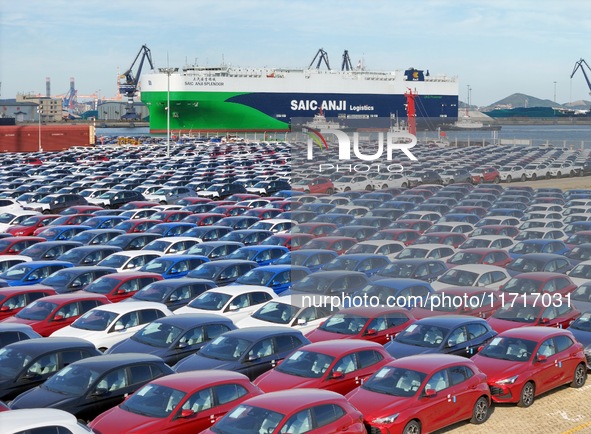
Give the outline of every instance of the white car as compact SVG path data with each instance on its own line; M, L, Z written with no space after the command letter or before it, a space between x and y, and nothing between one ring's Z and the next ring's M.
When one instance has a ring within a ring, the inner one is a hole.
M465 265L459 265L447 271L438 277L437 280L431 283L432 288L437 291L449 287L476 286L489 288L497 291L504 283L508 281L511 277L504 268L492 265L478 264L467 264Z
M346 251L346 254L366 253L373 254L380 254L384 255L390 259L395 259L399 252L406 248L405 244L399 241L381 240L368 240L359 242L354 245Z
M133 303L115 303L103 305L90 310L80 317L70 325L56 331L50 336L71 337L77 337L85 339L93 343L99 350L104 352L116 343L128 338L147 324L159 318L174 314L163 303L138 301Z
M0 255L0 272L4 272L11 267L18 264L25 262L31 262L32 258L28 256L22 255Z
M154 214L160 210L153 208L143 208L137 209L127 210L118 214L119 215L127 218L131 220L135 219L139 219L150 218L152 214Z
M531 163L531 164L526 165L524 169L527 180L535 180L539 178L549 178L550 174L549 170L546 164Z
M90 434L94 431L84 425L80 424L75 416L65 411L51 408L33 408L29 409L19 409L8 411L0 412L0 426L3 434L40 433L58 433L81 434Z
M482 235L469 238L457 248L461 250L471 248L490 248L503 249L507 250L512 247L515 243L514 239L510 237L506 236L494 235Z
M468 236L473 232L475 228L472 224L463 222L437 222L425 231L426 234L430 233L439 232L459 233L464 234Z
M195 192L187 187L179 186L163 186L158 190L149 194L145 194L144 196L148 201L152 201L157 202L163 205L166 204L174 204L183 198L188 197L194 196L197 194Z
M373 180L369 179L363 175L354 175L352 176L343 176L337 179L339 180L333 182L334 188L335 191L340 192L354 190L361 190L372 191L374 188Z
M273 290L267 287L254 285L235 285L231 286L213 288L204 292L194 299L187 305L175 311L175 314L188 313L213 313L220 314L236 322L248 316L260 307L261 304L277 298L277 296Z
M565 241L568 237L562 230L558 229L545 227L546 228L541 228L527 229L520 232L514 239L519 241L529 239L552 239Z
M591 278L591 260L586 260L579 263L572 269L567 273L568 277L573 281L573 283L579 286L590 282Z
M525 181L527 177L524 167L520 166L504 166L498 169L501 181L509 183L513 181Z
M396 256L396 259L412 259L416 258L433 259L444 259L452 256L456 251L453 247L443 244L421 244L419 245L412 245L407 247Z
M330 310L323 307L316 307L312 306L306 307L301 306L293 302L294 296L289 295L287 296L282 296L274 300L269 301L249 316L237 322L235 327L240 328L264 326L282 326L294 328L305 334L315 329L322 324L331 313Z
M408 180L406 176L400 173L393 173L389 174L385 173L373 177L373 184L376 189L401 188L408 188Z
M197 238L191 237L175 236L177 237L165 237L156 239L144 246L142 250L153 250L158 251L164 254L177 254L182 252L201 242L201 240Z
M12 209L10 210L5 210L0 212L0 232L5 232L9 227L20 224L23 221L31 216L42 214L39 212L34 211L19 209Z
M281 219L273 218L259 221L250 226L248 229L265 230L270 231L274 233L285 233L291 229L295 222L289 219Z
M133 250L116 252L101 260L97 265L115 268L118 272L138 270L140 268L144 265L153 260L164 255L164 252L153 250L145 250Z
M8 211L21 210L24 208L15 199L5 198L0 198L0 212Z

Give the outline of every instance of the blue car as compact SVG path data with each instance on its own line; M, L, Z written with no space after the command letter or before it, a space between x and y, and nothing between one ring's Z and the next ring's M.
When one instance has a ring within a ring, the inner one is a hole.
M276 265L295 265L307 267L312 273L320 270L322 266L328 263L337 257L338 257L338 253L332 250L318 249L303 249L305 250L300 250L289 252L282 256L273 263Z
M436 280L439 276L449 269L442 260L418 258L412 258L410 259L397 259L372 276L371 281L382 279L391 278L398 278L417 279L429 282Z
M590 231L591 229L591 221L576 221L578 222L573 222L565 226L562 230L566 235L570 236L574 234L575 233L582 231Z
M272 289L277 295L291 288L292 282L296 282L302 279L311 272L306 267L286 265L269 265L260 267L253 269L236 279L233 285L256 285L265 286Z
M118 224L123 221L128 220L128 218L120 216L114 215L107 215L103 216L96 216L84 221L84 225L89 226L94 229L98 229L113 228Z
M224 226L212 225L210 226L197 226L183 233L182 236L198 238L203 241L211 241L220 240L222 236L223 236L233 231L232 227Z
M84 265L86 266L95 265L103 259L112 254L123 250L119 247L108 245L92 245L90 246L82 246L73 248L58 257L57 259L63 261L67 261L76 266Z
M219 286L228 285L232 283L252 269L258 267L257 263L253 261L237 260L221 260L203 263L188 273L186 277L212 280Z
M197 227L195 224L186 222L168 222L164 223L160 223L153 226L146 231L146 233L153 233L158 234L162 237L166 237L179 236L189 230Z
M511 258L515 259L525 254L532 253L552 253L560 255L564 255L570 251L567 245L563 241L548 239L527 239L519 242L510 248L508 252Z
M164 279L180 278L186 276L189 272L205 262L210 262L210 259L205 256L197 255L176 254L174 255L165 255L161 257L153 259L149 262L141 267L138 271L152 272L161 274Z
M209 241L207 242L199 243L191 247L184 252L184 254L199 255L208 257L211 260L225 259L225 257L239 248L244 247L244 243L229 241Z
M358 271L363 272L367 277L371 277L378 272L391 263L387 256L377 254L358 253L354 254L345 254L335 258L330 262L321 267L323 271L332 271L339 270Z
M255 246L245 246L235 250L223 259L238 259L254 261L258 263L261 266L269 265L285 254L289 252L287 248L280 246L274 246L259 245Z
M122 234L125 234L125 231L117 229L108 228L106 229L90 229L79 233L70 240L72 241L76 241L81 243L85 245L89 245L106 244L112 239Z
M419 279L401 278L389 278L370 282L358 291L354 292L351 297L352 302L362 305L370 305L379 301L380 305L395 306L410 309L425 302L429 295L435 291L428 282Z
M424 354L450 354L469 357L477 353L479 347L484 345L497 335L485 319L475 317L459 315L442 315L418 320L409 326L383 347L396 359L413 355Z
M42 231L38 233L38 236L45 238L48 241L58 241L69 240L78 234L93 228L89 226L83 225L57 225L55 226L48 226Z
M72 263L66 261L50 260L45 261L34 261L21 263L11 267L4 272L0 274L0 287L19 286L24 286L33 285L39 283L44 279L55 272L65 268L73 267Z
M219 241L231 241L243 243L245 245L255 245L260 243L274 234L270 231L266 230L244 229L246 230L238 230L232 231L225 235L220 238Z
M131 298L125 300L122 302L133 301L146 301L162 303L166 305L171 311L178 309L186 305L195 298L204 292L217 286L214 282L210 280L182 277L184 278L162 280L153 282L145 286L134 294Z
M354 215L339 213L327 213L318 215L311 220L311 222L332 223L339 227L343 226L348 224L355 219ZM298 214L300 210L295 212Z
M533 253L521 255L505 266L507 272L511 277L521 273L530 272L555 272L565 274L574 267L569 260L563 255L547 253Z

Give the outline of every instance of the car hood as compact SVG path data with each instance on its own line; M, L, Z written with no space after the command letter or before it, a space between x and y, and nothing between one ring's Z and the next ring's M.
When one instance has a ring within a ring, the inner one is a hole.
M356 335L350 335L330 332L323 330L319 329L315 329L305 336L312 342L317 342L331 340L349 339L354 338L360 338Z
M155 432L154 426L166 420L146 416L123 410L118 407L115 407L99 415L88 425L95 433L108 434L114 431L125 433L132 433L141 428L143 432L149 432L146 430L151 429Z
M574 335L575 339L579 342L585 347L589 346L591 343L591 332L587 332L582 330L574 329L572 327L568 327L567 330L568 330Z
M369 422L377 418L391 415L402 411L412 406L417 400L413 397L401 397L388 395L369 391L359 387L346 394L346 399L364 415L364 419ZM379 406L376 406L376 402L379 402Z
M239 363L236 361L229 361L214 359L202 356L198 354L194 354L178 362L173 368L177 372L183 372L195 370L220 369L231 370L229 371L235 370L239 367Z
M288 324L273 323L254 318L252 316L248 316L236 322L237 328L256 327L265 326L281 326L290 327L290 325Z
M21 394L11 402L11 409L30 408L56 408L65 409L64 407L71 402L79 399L79 396L67 395L43 389L39 387L36 387Z
M20 318L19 318L12 316L13 317L9 317L2 321L4 323L13 323L24 324L32 326L40 322L36 320L31 320Z
M492 317L487 319L490 325L497 333L501 333L505 331L510 329L523 327L535 325L531 323L526 323L504 320Z
M384 346L387 351L396 359L409 356L421 354L435 354L439 353L439 347L431 348L423 347L401 343L395 340L391 341Z
M531 374L531 364L529 361L525 362L519 362L499 359L482 356L477 354L470 359L478 366L478 368L487 375L487 380L489 384L496 382L496 381L511 377L524 371L529 371Z
M288 374L274 370L272 370L263 374L256 379L255 384L259 388L266 393L275 391L292 389L297 388L320 388L323 382L321 378L307 378Z
M158 347L151 346L128 338L118 343L113 345L107 353L137 353L152 354L160 357L164 357L166 355L168 348Z

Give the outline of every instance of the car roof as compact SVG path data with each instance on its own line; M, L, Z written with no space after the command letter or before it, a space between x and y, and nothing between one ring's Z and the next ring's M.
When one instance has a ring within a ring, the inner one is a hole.
M292 334L296 334L300 335L302 333L298 330L283 326L258 326L256 327L249 327L232 330L224 333L223 336L230 336L243 339L249 340L253 340L258 339L262 337L269 337L279 335Z
M8 411L0 412L0 425L5 433L20 432L24 432L32 429L46 426L49 420L52 425L74 425L78 422L75 416L65 411L51 408L32 408L30 409L19 409Z
M525 273L521 273L512 277L515 278L528 278L528 279L544 281L549 279L561 277L568 279L570 278L563 273L549 272L527 272Z
M124 256L129 258L133 258L150 254L155 254L159 256L163 256L163 252L162 251L150 250L145 250L142 249L138 250L123 250L116 252L113 253L113 255Z
M419 355L416 355L400 358L385 365L388 366L404 368L418 371L428 373L458 364L459 363L464 363L473 364L474 362L467 358L459 356L447 354L423 354Z
M180 373L176 373L159 378L149 383L166 386L189 393L197 389L214 386L221 383L232 382L238 382L249 381L246 375L236 372L225 370L214 369L210 370L191 371Z
M404 288L410 286L416 286L416 285L428 287L430 283L426 281L418 279L404 278L385 278L383 279L379 279L369 282L369 285L377 284L388 287L397 289Z
M366 316L371 318L395 312L402 312L409 315L409 311L407 309L400 307L376 306L356 306L342 309L334 313L354 315Z
M73 362L70 366L75 364L76 366L85 365L91 369L103 372L113 368L144 362L163 362L161 358L150 354L138 353L123 353L119 354L104 354L83 359Z
M267 393L251 398L241 404L265 408L283 414L290 414L309 407L320 404L332 404L344 400L343 396L335 392L318 389L303 388L301 389L293 389ZM289 411L286 412L286 402L289 406Z
M479 273L484 273L494 271L500 271L506 274L505 268L493 265L483 264L462 264L452 268L455 270L462 270Z
M356 339L340 339L336 340L329 340L312 343L299 348L297 350L316 352L333 356L339 356L345 352L367 350L378 350L383 349L383 346L379 343L366 340Z
M145 301L136 301L126 303L109 303L105 305L99 306L93 309L107 311L119 314L128 312L136 310L147 309L158 309L163 311L167 311L169 309L162 303Z
M216 287L207 291L209 292L213 292L232 295L237 295L256 291L260 291L265 292L271 294L275 294L273 289L265 286L255 285L227 285L229 286Z
M103 295L91 293L87 293L82 291L78 291L70 293L59 294L47 296L35 301L43 301L57 303L63 303L71 301L75 301L87 299L99 299L104 300L106 304L110 304L107 297Z
M465 315L442 315L438 316L430 317L418 320L416 323L426 324L439 326L446 327L452 327L467 323L474 322L487 323L484 319L476 317Z
M84 339L75 337L55 337L47 338L39 337L20 341L9 344L10 348L18 348L19 351L25 352L29 355L34 356L54 350L77 348L87 348L96 349L94 344Z
M536 341L545 339L546 338L559 335L569 335L572 333L567 330L554 327L539 327L529 326L527 327L520 327L507 330L499 334L499 337L510 337L528 339L536 340Z

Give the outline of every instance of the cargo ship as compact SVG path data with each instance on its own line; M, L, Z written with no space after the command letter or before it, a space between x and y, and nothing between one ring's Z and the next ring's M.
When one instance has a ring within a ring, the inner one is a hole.
M404 119L406 115L406 92L412 90L415 94L417 125L432 128L457 121L458 115L458 78L431 74L427 71L413 68L388 72L367 70L360 64L353 68L345 50L341 71L330 69L326 52L320 50L308 68L300 69L276 68L242 68L223 65L215 67L193 65L180 68L162 68L142 75L140 84L142 101L147 105L150 115L150 132L155 133L166 132L169 121L171 130L181 132L289 132L310 121L321 112L326 118L350 128L388 127L393 117ZM320 55L318 63L314 68L315 59ZM326 68L320 66L324 57ZM170 103L170 118L166 115Z

